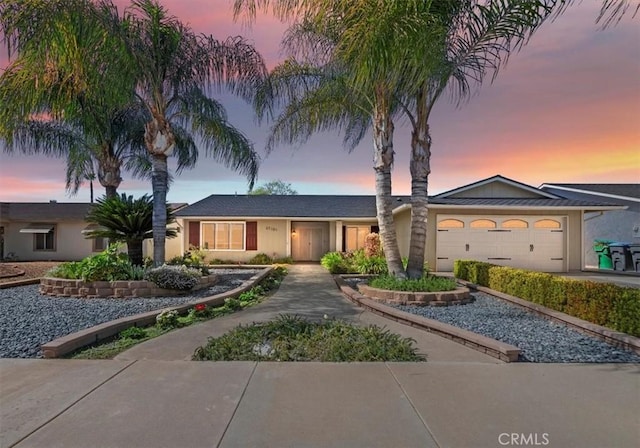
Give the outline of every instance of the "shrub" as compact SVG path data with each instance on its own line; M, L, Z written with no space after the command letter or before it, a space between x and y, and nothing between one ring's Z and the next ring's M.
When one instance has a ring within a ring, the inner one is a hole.
M393 276L381 276L370 280L370 287L376 288L397 291L426 292L447 291L456 289L456 283L454 279L444 277L426 276L419 279L399 279Z
M192 246L190 250L186 252L181 256L175 256L169 260L166 264L173 266L183 265L194 269L198 269L202 275L209 275L210 272L208 266L204 262L205 257L204 252Z
M454 271L456 277L488 287L494 290L509 294L576 317L600 325L636 336L640 336L640 289L621 287L613 284L569 279L555 275L500 266L469 260L455 260Z
M150 270L145 273L144 279L152 282L161 288L185 291L191 289L198 284L202 273L198 269L189 268L185 266L176 266L164 265Z
M364 246L364 250L366 257L383 257L383 253L382 248L380 237L378 233L374 233L372 232L365 237Z
M119 244L111 244L106 250L100 253L84 259L79 262L69 262L63 263L49 271L47 275L55 277L70 279L81 279L85 281L107 281L130 280L140 280L143 270L142 268L133 268L126 253L119 253Z
M178 316L178 312L175 310L164 309L161 313L156 316L156 322L159 327L163 329L169 329L178 327L179 323Z
M276 264L293 264L293 260L292 257L277 257L273 259L273 263Z
M269 265L273 263L273 261L271 257L264 253L260 253L251 258L248 262L248 264L261 265Z
M129 339L143 339L147 337L147 333L145 329L138 327L131 327L124 330L119 333L119 337L122 339L128 338Z
M328 252L322 257L321 261L321 265L327 269L330 273L335 274L343 274L353 272L353 268L351 268L350 264L341 252Z
M317 323L295 316L283 315L272 321L237 327L219 338L210 338L207 345L197 348L192 359L197 360L227 361L235 360L268 361L368 362L373 361L425 361L424 356L418 354L411 338L405 338L375 326L357 327L341 321L333 320Z
M363 251L359 251L357 256L354 252L353 263L358 273L363 274L378 275L382 275L388 272L386 260L383 256L366 256Z

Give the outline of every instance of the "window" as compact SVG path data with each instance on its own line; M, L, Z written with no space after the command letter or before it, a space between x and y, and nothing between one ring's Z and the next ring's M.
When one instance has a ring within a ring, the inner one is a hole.
M107 249L109 243L108 238L98 237L92 239L92 251L95 252L101 252Z
M543 220L539 220L534 223L534 228L551 229L560 229L562 225L558 221L550 219L541 219Z
M366 236L371 232L371 226L346 226L346 238L345 251L352 251L364 248Z
M508 219L510 220L505 220L502 224L503 229L504 228L528 228L528 224L526 221L518 219Z
M464 227L464 223L462 221L454 219L446 219L444 220L443 220L438 223L438 227L439 229L452 228L462 228Z
M496 222L493 221L488 219L478 219L471 222L470 225L471 228L496 228Z
M245 250L245 223L229 222L204 222L201 224L202 234L202 240L201 244L204 250Z
M34 247L34 251L55 251L55 229L53 229L46 233L33 233Z

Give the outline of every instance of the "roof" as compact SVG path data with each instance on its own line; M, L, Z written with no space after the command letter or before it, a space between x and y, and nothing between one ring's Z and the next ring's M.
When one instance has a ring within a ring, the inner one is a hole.
M36 203L29 203L13 202L11 203L2 203L1 213L0 219L8 221L52 222L84 220L89 210L91 203L62 203L58 202Z
M176 217L226 217L230 218L267 217L296 218L369 218L376 219L376 207L375 196L290 195L212 195L177 212ZM560 198L556 199L542 198L443 198L436 196L429 198L430 205L452 208L459 207L477 207L498 208L511 207L515 209L532 208L556 208L593 210L610 209L620 209L618 204ZM400 196L393 198L393 209L410 207L410 197Z
M376 207L375 196L321 195L212 195L177 212L176 217L204 217L208 216L241 217L280 217L303 218L325 218L329 217L352 218L376 218ZM396 197L394 201L394 207L400 204L409 203L409 197Z
M90 203L64 203L63 202L4 202L0 203L0 219L4 221L10 221L49 222L76 221L84 221L92 204ZM180 210L188 205L185 203L171 203L169 205L172 210Z
M585 183L545 183L539 187L544 190L549 189L561 190L579 193L594 195L604 197L609 197L628 200L640 200L640 184L620 183L599 184Z

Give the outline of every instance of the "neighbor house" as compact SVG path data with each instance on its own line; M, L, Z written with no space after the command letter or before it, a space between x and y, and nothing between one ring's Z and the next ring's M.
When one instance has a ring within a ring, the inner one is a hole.
M551 272L563 272L582 269L584 265L583 246L584 214L624 209L624 206L602 201L571 199L524 184L499 175L431 197L429 203L426 259L431 269L451 272L455 259L474 259L500 264ZM193 246L203 249L209 259L245 261L260 253L275 257L291 257L296 261L318 261L327 251L347 251L362 248L366 234L377 230L375 196L296 195L290 196L212 195L181 210L176 214L184 231L179 238L182 252ZM406 257L409 250L411 207L409 197L395 197L393 211L401 254Z
M75 261L102 251L107 248L108 242L105 238L86 238L86 233L96 228L85 221L91 203L65 203L52 201L43 203L0 202L0 259L28 261ZM175 239L171 239L166 241L170 253L178 253L182 244ZM152 244L146 243L144 247L144 255L152 255ZM187 204L170 204L175 211Z
M616 210L605 213L601 210L592 211L584 213L584 237L583 242L585 254L585 267L598 267L598 258L593 248L594 240L605 240L638 244L640 240L640 184L587 184L565 183L546 183L540 186L541 190L568 198L594 202L604 201L626 207L624 210Z

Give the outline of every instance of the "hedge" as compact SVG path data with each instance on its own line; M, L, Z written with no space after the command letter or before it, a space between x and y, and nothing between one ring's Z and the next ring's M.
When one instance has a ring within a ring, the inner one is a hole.
M640 336L640 289L622 287L613 284L569 279L560 276L521 269L510 268L472 260L456 260L454 264L454 275L458 278L541 305L608 328L635 336Z

